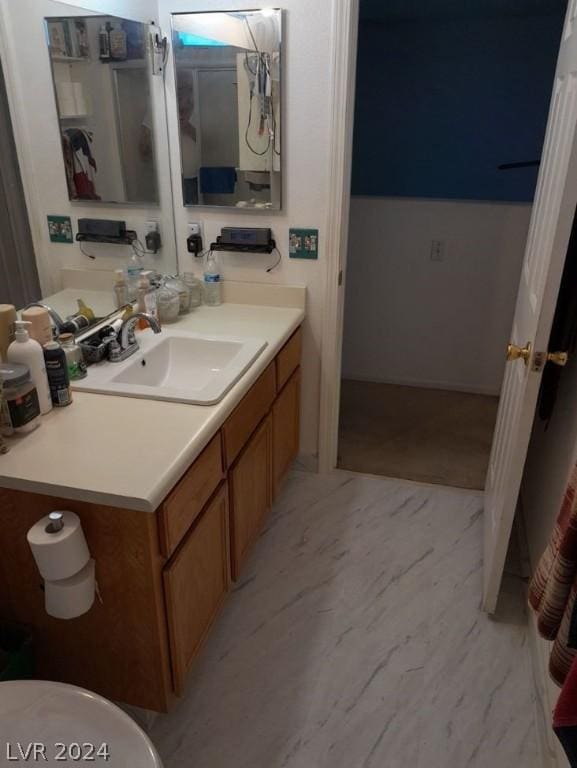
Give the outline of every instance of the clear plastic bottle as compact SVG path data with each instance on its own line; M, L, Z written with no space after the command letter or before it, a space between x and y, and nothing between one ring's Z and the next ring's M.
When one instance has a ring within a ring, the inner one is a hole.
M221 279L219 267L216 255L211 251L207 254L203 278L203 283L204 303L209 306L217 306L221 304Z

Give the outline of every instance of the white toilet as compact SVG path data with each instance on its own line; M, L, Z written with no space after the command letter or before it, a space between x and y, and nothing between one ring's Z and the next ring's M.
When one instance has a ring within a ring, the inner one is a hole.
M74 686L53 682L31 680L0 683L0 765L31 763L56 766L76 763L106 766L110 768L162 768L162 763L151 741L135 722L119 708L99 695Z

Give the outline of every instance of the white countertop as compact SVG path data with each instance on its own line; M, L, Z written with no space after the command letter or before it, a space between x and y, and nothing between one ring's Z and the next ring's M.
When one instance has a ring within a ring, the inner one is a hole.
M203 406L95 394L74 391L72 405L55 409L42 419L41 427L29 434L7 438L10 452L0 456L0 486L20 490L151 512L156 509L304 318L304 311L298 308L224 304L218 307L203 306L170 327L202 333L265 338L268 346L219 404Z

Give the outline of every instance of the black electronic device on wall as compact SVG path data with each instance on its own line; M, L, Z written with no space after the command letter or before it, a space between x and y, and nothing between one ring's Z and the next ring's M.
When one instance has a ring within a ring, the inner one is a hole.
M211 244L210 248L214 251L226 251L271 254L276 247L276 243L272 236L272 232L270 228L247 227L223 227L220 234L217 238L216 242Z
M78 231L76 237L77 241L97 242L111 244L131 245L137 238L136 231L126 229L126 222L117 220L97 219L82 218L78 220Z

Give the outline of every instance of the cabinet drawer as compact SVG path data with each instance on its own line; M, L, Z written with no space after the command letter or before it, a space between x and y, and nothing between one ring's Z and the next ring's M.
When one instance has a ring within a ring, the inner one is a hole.
M276 391L275 384L275 365L273 361L268 367L228 418L223 427L224 451L225 463L227 467L231 465L257 426L269 410L274 400Z
M224 601L230 586L230 572L228 514L228 487L224 483L197 520L173 558L164 570L164 581L174 686L177 696L182 694L188 672L210 629Z
M273 425L273 487L274 497L278 492L283 480L292 463L298 455L300 431L300 366L292 375L281 392L277 397L272 409Z
M224 476L222 461L221 436L219 432L198 457L161 506L159 515L161 548L164 555L169 557L176 548L186 532L199 514L205 504L211 496Z

